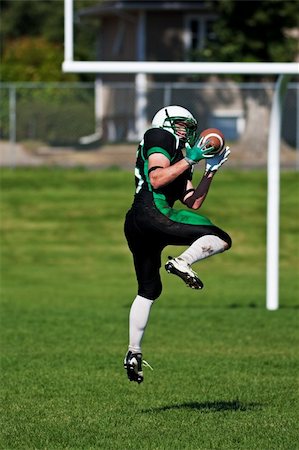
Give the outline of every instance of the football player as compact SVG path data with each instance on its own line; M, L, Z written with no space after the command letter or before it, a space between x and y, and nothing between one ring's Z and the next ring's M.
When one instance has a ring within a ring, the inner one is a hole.
M124 229L129 248L132 253L138 285L138 293L131 306L129 318L129 345L124 364L129 380L141 383L143 379L141 343L154 300L160 296L162 289L160 274L161 260L161 251L168 245L183 245L189 247L177 257L169 257L165 267L166 271L179 277L192 289L203 289L203 283L191 267L193 263L229 249L231 245L231 240L228 234L216 226L206 217L185 209L179 210L173 208L174 203L179 200L190 209L197 210L203 204L214 176L223 163L228 159L230 151L227 146L221 154L213 154L213 148L203 145L203 139L197 139L197 121L188 110L180 106L167 106L158 111L152 121L152 127L146 131L138 148L135 172L136 190L133 203L126 216ZM206 160L204 173L198 186L194 188L192 184L193 167L202 159Z

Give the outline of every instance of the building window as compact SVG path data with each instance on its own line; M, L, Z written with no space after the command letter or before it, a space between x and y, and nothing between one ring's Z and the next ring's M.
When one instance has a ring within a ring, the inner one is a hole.
M224 134L227 141L235 141L239 139L240 135L244 132L245 128L245 121L244 117L243 112L238 110L237 111L231 110L233 111L224 111L218 110L220 111L214 111L210 118L208 126L213 128L217 128L221 130Z
M185 43L186 60L192 60L197 51L202 51L207 46L209 42L215 41L215 35L213 31L213 24L217 16L211 15L202 15L200 16L187 16L185 22L184 45Z

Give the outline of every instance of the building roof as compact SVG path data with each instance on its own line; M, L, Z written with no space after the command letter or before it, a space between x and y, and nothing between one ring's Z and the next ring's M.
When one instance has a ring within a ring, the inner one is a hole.
M209 2L205 0L167 1L159 0L105 0L98 4L98 5L82 9L78 13L78 17L95 15L100 16L115 15L122 12L153 11L159 11L163 12L168 11L188 11L192 12L201 10L205 8Z

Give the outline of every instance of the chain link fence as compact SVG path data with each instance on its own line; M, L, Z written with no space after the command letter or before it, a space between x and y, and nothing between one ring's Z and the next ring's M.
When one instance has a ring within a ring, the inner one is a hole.
M59 149L74 149L78 152L90 149L99 149L108 145L112 153L113 146L136 144L142 136L137 126L136 107L136 92L134 83L105 82L100 84L92 83L0 83L1 102L0 125L0 143L11 149L11 156L16 145L23 145L27 148L47 148L49 152ZM201 83L148 83L146 94L146 106L144 110L144 125L149 126L152 118L156 111L167 104L177 104L188 108L199 121L199 130L210 127L220 128L224 133L229 144L240 152L247 155L248 162L265 156L267 146L269 123L274 87L273 83L241 83L233 82ZM289 166L296 165L299 143L298 119L299 115L299 83L289 83L283 110L282 135L282 147L287 150L289 157Z

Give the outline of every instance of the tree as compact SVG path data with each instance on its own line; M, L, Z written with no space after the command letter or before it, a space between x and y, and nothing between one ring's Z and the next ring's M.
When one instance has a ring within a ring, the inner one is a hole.
M215 40L206 48L196 55L198 60L215 61L220 61L225 62L229 61L248 62L290 62L294 60L298 51L298 41L292 37L288 31L290 29L298 28L298 0L290 0L217 0L211 3L212 9L216 11L218 15L213 27L213 33Z
M15 1L7 0L0 0L1 10L0 56L1 60L1 81L55 81L80 79L85 80L93 77L85 75L65 75L61 73L61 64L63 60L64 26L64 0L19 0ZM93 22L87 27L82 28L77 25L76 36L78 36L75 47L77 59L94 59L95 51L95 42L94 37L96 33L95 28L99 26ZM94 0L76 0L76 8L98 3ZM22 51L18 50L19 46Z
M12 82L42 82L65 81L74 81L78 80L78 76L64 74L61 69L63 54L61 46L50 42L42 37L21 37L11 41L6 48L2 57L1 70L1 81Z

